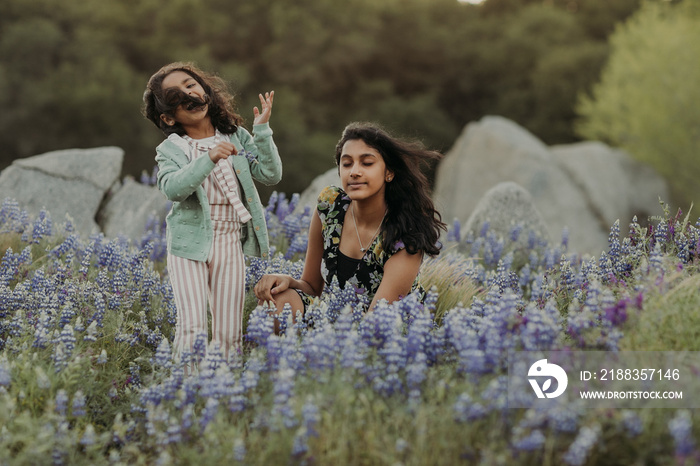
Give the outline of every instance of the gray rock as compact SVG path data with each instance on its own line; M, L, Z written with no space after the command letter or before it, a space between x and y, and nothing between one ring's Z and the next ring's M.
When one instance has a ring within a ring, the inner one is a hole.
M124 152L121 148L112 146L88 149L71 149L54 151L32 157L16 160L12 165L28 170L35 170L54 177L70 181L75 180L87 181L99 189L106 192L120 176L124 156Z
M565 170L561 168L547 146L520 126L504 118L491 116L468 125L438 167L434 193L436 207L447 221L456 218L464 225L482 197L493 187L502 182L513 181L528 191L547 228L549 236L555 241L559 240L565 228L569 229L569 248L574 251L598 254L607 247L607 231L603 230L599 220L589 207L587 199Z
M98 221L106 237L113 238L122 235L132 239L138 239L144 234L147 223L152 216L158 221L163 221L167 213L167 204L165 196L155 187L142 184L137 182L131 177L126 177L122 184L117 184L110 194L99 213Z
M525 245L529 236L529 232L533 232L538 238L549 240L548 231L542 216L534 204L531 196L526 190L516 183L512 182L502 182L492 188L480 199L465 225L465 230L479 232L484 224L488 222L489 230L504 238L508 237L513 228L517 225L522 226L522 232L519 236L517 242L521 245Z
M300 195L299 201L295 210L298 211L302 211L307 206L311 207L312 210L316 208L318 196L324 188L331 185L340 187L341 185L337 167L334 167L315 178L311 183Z
M45 207L55 221L61 221L68 214L73 219L73 224L77 231L86 236L95 231L99 231L95 218L105 193L119 179L124 153L122 149L115 147L104 147L91 149L75 149L55 151L29 158L16 160L12 165L0 173L0 199L13 198L31 215L36 215Z
M585 195L591 210L598 219L602 228L607 229L617 220L621 219L621 229L623 234L627 233L627 225L635 214L642 221L652 215L663 214L658 199L668 200L670 196L667 184L653 169L634 160L625 152L595 141L587 141L575 144L552 146L551 152L555 159Z

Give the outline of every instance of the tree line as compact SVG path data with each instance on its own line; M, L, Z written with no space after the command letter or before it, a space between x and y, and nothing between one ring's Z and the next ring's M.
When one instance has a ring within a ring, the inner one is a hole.
M575 130L577 96L590 93L609 55L608 38L616 26L638 10L641 0L488 0L477 6L450 0L297 0L293 3L268 0L120 0L112 2L97 0L5 0L0 22L0 167L4 168L14 159L62 148L114 145L125 149L125 174L137 175L154 167L154 148L163 137L140 113L141 98L147 79L159 67L172 61L193 61L229 81L238 101L238 109L249 127L259 91L276 90L272 124L285 167L284 181L274 189L290 193L303 190L313 177L333 166L333 149L343 127L352 120L373 120L401 135L421 139L431 148L447 151L466 124L490 113L513 119L547 143L566 143L580 139Z

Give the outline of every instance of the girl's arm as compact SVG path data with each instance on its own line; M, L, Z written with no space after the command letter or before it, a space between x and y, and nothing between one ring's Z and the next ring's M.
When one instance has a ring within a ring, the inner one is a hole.
M158 165L157 184L160 191L163 192L167 199L173 201L183 201L193 193L203 182L212 171L215 165L209 157L200 157L190 163L180 166L174 159L172 155L172 151L180 151L171 143L173 147L160 145L157 149L156 161Z
M255 161L249 162L250 170L253 178L267 185L272 185L276 184L281 180L282 172L282 165L277 148L272 138L272 131L269 125L269 121L274 98L274 91L264 93L265 95L259 94L261 106L259 111L257 106L253 108L254 114L253 139L248 132L239 128L239 139L243 144L245 150L255 155Z
M390 302L395 301L409 294L413 284L418 274L422 261L422 253L410 254L403 248L389 258L385 263L383 277L379 287L368 310L372 311L379 300L384 299Z
M272 185L276 184L281 180L282 174L282 165L278 150L273 140L272 136L273 132L268 123L254 125L253 130L253 137L243 128L239 127L236 133L243 146L246 151L251 153L255 156L255 160L249 163L251 173L254 179L266 185Z
M323 252L323 241L320 217L316 211L313 216L310 225L309 231L307 252L304 267L300 281L288 275L275 274L269 275L264 275L256 285L254 289L256 297L261 301L275 303L274 296L290 288L299 290L309 295L316 296L320 296L324 286L323 278L320 271Z

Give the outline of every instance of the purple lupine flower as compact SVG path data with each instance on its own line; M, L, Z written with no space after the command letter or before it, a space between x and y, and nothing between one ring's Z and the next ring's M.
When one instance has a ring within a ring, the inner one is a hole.
M88 447L93 445L96 443L95 430L93 424L88 424L85 429L83 434L79 442L83 446Z
M200 426L202 433L209 424L213 420L218 412L219 407L219 403L217 399L213 398L208 398L206 402L205 406L202 412L200 420Z
M55 399L55 405L54 409L57 414L62 417L66 415L66 411L68 400L68 395L64 389L59 389L56 394Z
M315 371L319 371L330 370L334 368L336 360L339 354L338 351L337 334L329 324L319 329L315 329L306 336L301 342L300 352L303 354L307 367Z
M467 423L484 417L488 412L481 403L473 401L471 396L466 393L462 393L458 398L453 407L454 411L454 417L457 422Z
M308 443L308 436L306 431L303 427L298 429L295 435L294 439L291 453L292 457L299 457L307 453L309 448Z
M456 242L458 243L461 239L461 224L458 218L454 217L452 224L452 227L448 230L446 238L448 242Z
M108 356L106 350L104 349L102 349L96 360L96 363L101 365L106 364L108 360Z
M92 258L96 246L96 242L92 240L88 245L84 252L83 257L79 271L84 277L88 274L89 268L91 266Z
M192 349L193 356L196 362L199 362L203 360L206 354L208 335L204 332L200 332L196 337Z
M623 324L627 319L627 307L629 303L628 299L624 298L613 305L605 308L605 317L610 324L614 326L618 326Z
M669 431L674 441L675 453L678 458L685 459L694 453L696 448L692 427L692 421L690 411L686 410L678 410L674 418L669 421L668 424Z
M181 420L181 431L185 432L189 430L193 425L195 416L194 411L194 407L192 404L188 404L183 408L183 412Z
M564 251L568 249L569 241L569 231L568 227L564 227L562 230L561 245Z
M69 360L75 347L76 340L73 329L71 325L65 325L55 342L54 349L52 356L57 373L58 372L67 366Z
M245 443L242 438L236 438L233 443L233 456L235 461L240 462L244 462L247 454Z
M302 422L305 429L308 435L313 436L318 436L317 426L320 420L320 411L317 405L313 401L309 396L302 408Z
M243 412L246 408L248 403L245 394L245 389L242 383L239 380L232 388L232 392L229 398L228 403L228 407L230 412L235 413Z
M481 237L486 237L487 233L488 232L490 227L490 223L489 221L485 221L482 225L479 235Z
M161 367L167 368L171 366L172 362L172 355L169 342L167 338L163 338L159 344L156 351L154 359L155 364Z
M641 419L635 411L631 410L624 410L621 414L622 420L622 424L626 433L630 437L635 437L640 435L643 431L643 424Z
M512 243L513 243L517 242L523 229L523 224L524 223L520 222L511 227L509 234L509 238Z
M579 466L585 464L587 458L598 440L600 433L600 428L597 424L592 427L586 426L582 427L573 443L570 446L566 453L564 454L563 459L567 464L574 466Z
M521 338L524 350L529 351L554 349L560 333L561 327L561 317L555 301L553 299L548 301L542 309L534 303L529 303L524 310L523 315L525 322L521 330Z
M11 375L5 361L0 360L0 387L9 387L12 381Z
M545 437L541 430L537 429L534 429L527 435L518 439L513 441L512 444L513 448L520 451L530 451L539 450L543 446L545 441Z
M43 310L40 314L35 327L35 333L34 331L35 338L32 346L36 348L46 348L49 342L50 338L50 329L52 325L52 320L50 316Z
M578 427L578 424L581 414L577 408L563 404L558 404L548 408L546 414L547 420L556 431L561 432L571 433L576 431Z
M32 244L38 244L41 239L45 237L51 236L53 233L53 223L50 215L45 209L41 209L40 213L36 218L33 224L32 233Z
M183 440L182 429L180 424L173 416L168 422L166 433L167 438L166 440L166 444L179 444Z
M240 156L244 156L249 163L251 164L255 163L259 163L257 159L257 155L255 153L245 150L241 150L235 155Z
M293 393L295 382L294 378L295 372L286 366L284 360L280 367L273 376L274 385L273 389L274 403L273 412L277 419L279 419L285 428L292 428L298 424L292 404L293 398Z
M140 366L134 362L130 362L129 365L130 378L130 383L136 387L141 387Z
M71 413L73 417L79 418L84 417L86 413L85 409L86 405L86 397L80 389L74 393L72 402Z

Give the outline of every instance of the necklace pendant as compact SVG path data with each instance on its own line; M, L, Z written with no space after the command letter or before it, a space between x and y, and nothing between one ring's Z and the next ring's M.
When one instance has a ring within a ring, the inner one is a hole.
M365 252L366 250L366 249L362 247L360 248L361 252Z

